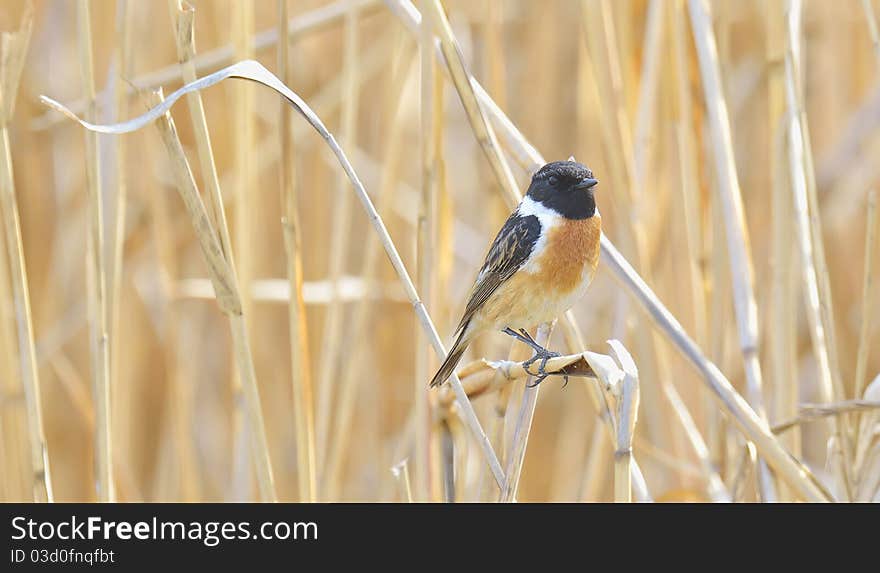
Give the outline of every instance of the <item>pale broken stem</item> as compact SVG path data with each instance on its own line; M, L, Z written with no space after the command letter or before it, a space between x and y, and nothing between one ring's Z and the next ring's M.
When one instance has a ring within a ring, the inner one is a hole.
M33 12L32 5L28 4L19 31L12 33L3 33L0 39L0 76L4 81L0 86L0 193L0 209L2 213L7 253L10 270L18 338L19 363L22 385L24 389L30 447L33 501L38 502L54 502L50 469L42 415L42 400L36 356L27 272L14 182L11 149L7 125L13 113L17 87L31 33Z
M499 501L506 502L511 502L515 501L527 447L537 401L540 385L531 385L532 378L530 375L527 379L519 410L517 414L512 443L508 451L506 472L507 480L502 489ZM538 345L547 348L555 321L551 323L544 323L538 327L536 341Z
M632 446L637 416L639 401L639 390L638 371L631 356L617 340L610 340L609 344L624 373L624 378L619 384L619 393L617 401L616 424L616 448L614 456L614 493L615 501L628 503L632 502L632 473L633 455Z
M308 346L308 330L303 289L304 282L301 249L299 215L296 197L296 183L293 171L294 159L292 152L290 107L282 101L279 105L279 185L284 216L282 220L289 298L287 306L291 361L291 377L298 475L297 478L299 501L317 502L317 469L313 391ZM279 25L278 66L281 82L289 84L289 40L285 33L288 20L288 0L278 0Z
M508 359L499 361L476 360L459 368L458 374L469 399L491 394L507 387L512 383L530 377L537 367L527 368L524 361ZM545 372L550 376L568 376L573 379L578 378L596 379L596 374L586 361L582 353L578 353L550 358L545 365ZM444 386L439 393L438 406L449 408L454 404L455 394Z
M798 425L808 422L853 412L865 412L880 409L880 402L867 400L857 400L849 400L838 403L822 404L802 404L799 409L799 413L797 417L782 423L773 426L772 431L777 434L785 432Z
M723 209L734 299L738 330L746 377L749 401L765 426L767 421L762 392L762 378L757 345L758 325L757 308L753 291L754 279L749 247L748 231L745 223L741 192L736 169L726 102L724 96L717 54L717 48L708 5L704 0L689 0L690 18L702 76L705 100L709 113L709 122L718 179L717 188ZM762 499L766 501L776 500L776 490L772 475L763 460L759 464L759 485Z
M106 280L105 234L100 161L98 150L98 137L96 133L86 133L86 164L89 212L88 263L90 278L87 282L90 291L91 327L91 359L93 388L96 405L96 488L99 501L112 503L116 498L113 476L109 354L107 285ZM92 51L92 38L89 9L89 0L79 0L77 15L81 74L87 99L90 103L88 116L94 120L97 116L95 97L94 67Z
M408 465L408 459L403 459L401 462L391 468L392 475L394 476L400 485L401 491L401 497L409 503L414 503L413 495Z
M136 130L166 113L179 98L189 92L209 87L227 78L234 77L255 81L273 89L288 100L324 139L347 174L372 226L376 232L423 327L428 333L435 352L444 359L446 350L393 242L380 216L346 155L319 118L305 102L256 61L246 60L225 68L182 87L173 93L163 102L137 118L116 125L97 125L82 120L59 103L45 96L41 96L41 101L88 129L93 131L118 134ZM450 379L467 425L477 440L499 486L504 483L504 473L457 376L453 375Z
M224 256L233 270L235 266L230 245L231 241L229 236L218 173L214 159L212 143L208 127L202 98L200 93L196 91L187 95L187 102L190 114L200 169L206 190L206 202L214 228L219 231L218 238ZM169 0L175 29L180 75L185 83L189 83L197 80L195 60L197 60L194 33L194 8L180 0Z
M322 359L318 373L318 381L316 411L317 432L316 436L319 467L324 467L329 439L329 432L335 387L338 383L335 377L338 362L335 358L341 350L339 342L342 334L344 303L336 291L332 301L325 309L321 351ZM358 13L350 10L345 17L343 51L342 83L341 88L343 94L339 138L340 145L354 149L357 139L356 132L359 94L358 87L359 50ZM330 230L329 249L329 279L336 286L343 274L349 251L352 211L352 203L344 173L339 173L337 177Z
M261 404L235 275L221 249L217 233L213 227L200 195L170 114L166 113L157 124L167 151L179 193L190 217L208 267L219 305L229 321L238 373L244 393L256 468L257 480L262 501L277 501ZM164 106L170 99L158 104ZM156 97L161 102L161 94Z

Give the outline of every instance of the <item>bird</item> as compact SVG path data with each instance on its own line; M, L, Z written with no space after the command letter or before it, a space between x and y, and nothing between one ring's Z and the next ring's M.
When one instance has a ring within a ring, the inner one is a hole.
M572 159L547 163L534 173L526 194L496 236L475 281L460 321L454 333L455 342L429 385L436 388L450 377L470 343L481 333L498 330L530 346L536 354L523 364L538 384L547 376L544 368L548 359L559 355L539 345L528 333L527 328L551 321L574 305L585 293L595 274L600 252L601 220L594 193L598 182L589 168ZM536 360L542 360L537 375L528 370Z

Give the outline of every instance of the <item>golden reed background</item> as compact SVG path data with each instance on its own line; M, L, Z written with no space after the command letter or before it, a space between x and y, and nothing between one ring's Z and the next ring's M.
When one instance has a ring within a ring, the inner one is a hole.
M799 2L635 0L447 1L443 4L469 70L547 160L574 156L596 172L604 229L708 356L751 403L733 299L745 267L730 266L718 142L713 138L698 54L690 10L709 4L742 199L757 308L757 356L769 425L808 417L778 436L839 499L875 499L880 478L879 401L878 288L865 290L866 261L879 266L877 245L866 255L869 192L880 177L880 65L870 2L807 0L798 19ZM29 373L26 322L16 290L17 243L8 198L4 202L0 258L0 498L33 500L36 488L25 386L38 378L54 500L247 500L260 498L229 324L215 301L208 273L155 126L127 136L99 136L95 154L86 131L38 102L44 93L103 123L145 112L149 97L132 89L164 86L166 95L182 84L175 35L178 2L37 0L14 113L6 121L31 310L37 376ZM282 107L276 93L251 83L228 81L201 93L233 248L278 498L374 501L444 499L443 472L455 443L457 500L497 499L497 489L465 427L441 408L415 408L438 361L418 333L412 309L336 161L299 115L291 114L291 161L279 162ZM486 248L509 210L449 76L419 65L427 38L412 33L382 1L194 1L198 76L249 56L263 62L316 110L351 158L413 277L417 279L442 338L447 342ZM622 339L640 368L641 401L634 450L653 500L680 500L759 499L761 463L688 364L601 263L596 281L574 311L589 349L606 354L608 338ZM613 447L589 398L591 381L550 378L542 385L517 496L520 501L605 501L613 499ZM283 198L279 169L282 162L296 199L307 349L292 377ZM106 291L112 494L100 495L100 387L94 384L101 365L88 325L101 315L92 292L100 275ZM500 456L507 450L522 394L522 382L472 401ZM821 222L821 246L828 269L817 268L819 300L834 304L811 314L802 247L808 240L796 217L796 196L815 189L810 215ZM182 101L172 109L177 129L203 196L209 185L190 108ZM511 341L500 335L480 339L464 360L507 358ZM421 198L426 141L436 146L435 201L426 212ZM297 455L297 431L315 438L315 487L302 487L308 456ZM18 30L26 2L3 0L0 30ZM102 276L94 269L95 191L102 197ZM293 388L312 388L312 423L294 416ZM287 75L279 71L278 24L291 19ZM792 121L809 131L804 156L792 152ZM824 353L817 344L815 316L834 321ZM818 402L858 412L813 419ZM520 190L528 185L528 167L508 156ZM416 448L419 425L431 428L429 449ZM797 499L792 490L771 476L778 499ZM430 232L418 240L419 216L428 212ZM430 469L417 461L416 451L432 451ZM822 376L821 352L828 356L831 385ZM550 347L566 349L560 327ZM692 415L692 427L681 424L683 408ZM685 406L669 401L672 384ZM714 471L723 483L709 495ZM805 116L790 115L803 101Z

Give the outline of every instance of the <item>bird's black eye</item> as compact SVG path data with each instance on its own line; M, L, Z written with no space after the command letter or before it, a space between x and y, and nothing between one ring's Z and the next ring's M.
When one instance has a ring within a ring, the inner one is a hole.
M548 180L549 184L552 186L556 186L558 183L558 177L554 175L551 175Z

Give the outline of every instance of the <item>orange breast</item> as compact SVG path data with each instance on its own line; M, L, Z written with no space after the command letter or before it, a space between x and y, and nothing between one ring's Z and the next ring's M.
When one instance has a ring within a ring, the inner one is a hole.
M538 262L540 272L534 277L545 284L541 285L562 294L572 291L581 285L587 267L592 275L598 264L600 247L601 225L601 218L597 215L587 219L577 220L564 220L548 232L547 243Z
M598 264L601 228L601 222L598 215L586 220L567 220L557 224L548 232L547 241L535 262L535 269L530 271L520 270L493 293L482 308L475 314L473 324L475 328L501 328L505 326L528 328L553 319L569 308L583 292L591 279Z

